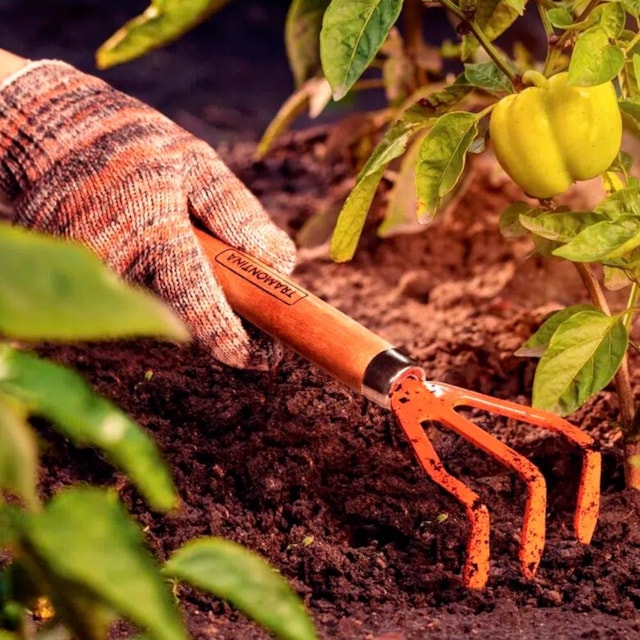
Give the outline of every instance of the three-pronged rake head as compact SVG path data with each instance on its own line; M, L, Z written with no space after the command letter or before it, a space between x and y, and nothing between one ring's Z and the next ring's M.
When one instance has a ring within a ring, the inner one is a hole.
M528 579L533 579L545 546L546 482L539 469L527 459L456 411L456 407L466 406L494 413L558 433L566 437L580 449L582 456L582 467L574 520L576 539L585 544L589 542L595 529L599 509L601 460L592 438L567 421L552 413L531 408L446 384L426 381L414 373L397 380L391 391L391 408L410 442L421 465L430 478L462 503L465 508L470 527L467 548L467 554L462 577L464 584L477 590L485 585L489 574L489 557L490 521L488 509L477 494L462 482L446 471L422 426L423 421L438 421L517 473L525 484L527 494L521 534L519 556L523 575Z

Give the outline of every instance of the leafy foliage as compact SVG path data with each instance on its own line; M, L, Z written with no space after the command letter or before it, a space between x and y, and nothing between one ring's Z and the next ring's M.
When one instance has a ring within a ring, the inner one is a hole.
M27 621L28 610L43 609L47 632L65 640L71 636L91 640L106 640L112 622L123 617L144 630L144 637L160 640L182 640L187 637L183 620L160 566L148 551L138 524L129 516L114 492L95 488L66 488L43 505L37 493L38 461L36 441L28 417L43 416L76 445L96 447L125 472L154 508L163 512L178 506L178 497L169 471L151 438L115 405L98 395L78 374L7 343L7 339L22 337L53 340L156 335L174 339L186 337L186 329L170 310L153 298L121 282L84 248L33 233L0 226L0 325L5 339L0 340L0 552L9 549L13 562L0 571L0 638L32 638L35 629ZM178 551L173 561L174 577L200 587L236 604L277 636L291 640L314 640L314 628L300 601L284 580L259 558L240 546L211 538L200 542L205 551L200 557L190 545ZM212 568L217 571L215 585L205 573Z
M569 87L592 86L614 81L625 126L637 136L640 132L640 11L637 1L609 2L605 0L533 3L522 0L438 0L432 3L410 0L293 0L287 19L285 39L297 90L279 112L258 148L263 156L276 138L303 109L315 117L329 102L327 83L335 101L366 86L382 86L389 101L373 151L358 174L354 188L342 206L331 242L331 255L338 262L352 258L379 186L393 182L386 215L377 232L384 237L408 229L407 207L414 208L414 221L430 223L464 185L469 154L483 152L487 138L487 121L499 100L525 89L526 72L532 69L547 77L567 70ZM500 226L506 238L530 237L539 255L574 262L592 299L593 307L569 310L546 325L520 353L539 355L533 398L535 405L567 414L615 379L625 415L620 416L630 438L640 439L640 424L628 413L632 391L628 382L626 351L630 343L629 330L637 310L640 286L640 186L632 171L632 158L623 152L602 176L608 197L592 211L568 211L548 198L511 203L502 216ZM526 9L536 13L548 41L541 61L519 44L510 56L495 40L509 31ZM456 26L458 42L443 42L438 49L427 43L422 32L429 28L428 14L433 6L444 8ZM605 288L617 289L629 288L628 304L621 310L611 311ZM457 76L444 75L442 57L457 60ZM603 277L599 280L592 264L602 265Z

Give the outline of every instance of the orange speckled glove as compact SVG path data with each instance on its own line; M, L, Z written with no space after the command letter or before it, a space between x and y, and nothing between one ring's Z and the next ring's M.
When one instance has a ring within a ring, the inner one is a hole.
M295 259L294 245L284 232L274 225L257 200L224 164L214 150L153 109L60 61L32 62L0 84L0 191L15 207L15 223L82 242L99 255L116 272L157 292L186 320L197 339L207 347L216 359L238 368L270 369L280 358L280 349L266 336L251 338L230 307L191 228L190 215L223 241L254 256L284 273L291 273Z

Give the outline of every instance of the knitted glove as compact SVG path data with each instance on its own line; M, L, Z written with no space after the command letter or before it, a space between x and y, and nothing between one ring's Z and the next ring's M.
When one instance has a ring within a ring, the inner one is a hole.
M255 197L247 190L206 143L195 138L156 111L99 80L59 61L41 61L30 63L0 85L0 192L12 202L17 224L80 241L92 249L116 272L155 291L176 309L215 358L238 368L270 369L280 358L280 350L267 337L252 331L252 338L232 311L191 228L190 215L223 241L252 255L284 273L290 273L296 260L292 241L272 223Z

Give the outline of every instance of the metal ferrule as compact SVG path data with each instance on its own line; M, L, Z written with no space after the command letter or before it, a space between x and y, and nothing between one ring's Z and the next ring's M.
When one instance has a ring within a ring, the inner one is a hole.
M424 371L413 360L394 348L379 353L372 359L366 369L363 379L361 392L365 397L386 409L390 409L390 393L396 381L411 371L417 375L424 377Z

